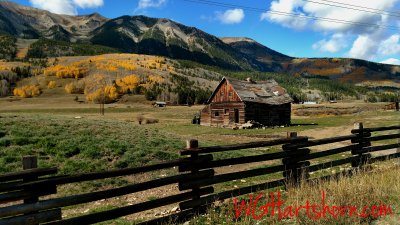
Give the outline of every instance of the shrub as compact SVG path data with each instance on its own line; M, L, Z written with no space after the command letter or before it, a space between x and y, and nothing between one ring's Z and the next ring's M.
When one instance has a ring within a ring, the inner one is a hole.
M10 90L9 87L9 82L8 84L7 80L0 80L0 97L5 96L7 96L8 95Z
M91 101L95 103L110 103L114 102L118 99L119 95L117 91L116 87L115 87L111 85L108 85L103 88L99 88L93 92L91 93L86 93L86 97L88 101Z
M117 80L116 79L116 83L118 87L119 91L119 93L124 94L129 92L133 92L138 86L140 81L139 77L136 75L130 75Z
M159 120L158 119L150 118L146 118L145 121L146 124L154 124L159 122Z
M55 88L57 85L56 81L49 81L47 85L48 88L51 89Z
M15 88L13 92L14 95L17 96L25 98L35 97L40 95L41 93L41 91L39 87L35 85L27 85L20 88Z
M74 82L67 84L64 88L66 92L70 94L83 94L84 92L85 86L83 82Z
M88 68L87 68L83 65L79 63L78 63L68 66L57 65L52 67L50 67L44 70L44 75L47 76L55 76L59 78L74 78L79 79L77 78L82 78L88 74L89 72Z
M140 115L137 115L137 120L139 124L143 124L142 123L144 120L145 119L143 115L142 114L138 114Z

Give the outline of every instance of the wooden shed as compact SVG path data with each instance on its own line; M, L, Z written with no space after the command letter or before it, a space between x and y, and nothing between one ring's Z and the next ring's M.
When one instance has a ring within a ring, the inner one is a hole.
M218 126L229 127L245 123L249 121L255 121L265 126L290 125L291 119L291 106L292 98L287 94L285 89L278 85L275 80L259 81L255 82L248 79L244 81L224 77L212 94L208 101L208 105L200 112L200 124L207 126Z

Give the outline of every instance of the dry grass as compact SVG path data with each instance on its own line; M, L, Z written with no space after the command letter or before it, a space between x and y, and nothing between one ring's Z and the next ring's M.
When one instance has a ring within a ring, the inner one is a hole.
M283 204L281 208L284 209L289 206L305 206L307 201L312 205L321 205L323 191L325 194L325 206L354 206L360 215L365 206L369 207L385 205L390 208L393 213L391 216L389 211L384 215L376 217L367 210L366 213L371 215L364 217L349 216L349 209L343 215L333 216L328 212L318 220L308 217L306 208L300 209L297 217L280 219L276 208L274 217L269 216L265 216L258 220L254 220L251 215L245 216L243 212L239 219L235 219L235 211L232 199L222 207L217 207L209 210L208 214L199 216L191 220L189 224L235 224L239 225L262 224L280 225L287 224L312 225L363 225L371 224L375 225L386 224L398 224L400 209L400 178L398 175L400 168L397 163L391 162L386 162L369 172L361 172L350 178L345 177L341 178L337 181L324 182L320 181L309 184L305 184L298 188L292 188L287 191L280 191ZM258 202L258 208L272 201L268 200L267 202L265 197L269 194L264 191L259 193L263 194L263 198ZM249 199L248 195L238 197L238 199ZM310 209L310 217L317 216ZM262 211L256 211L256 215L260 215ZM277 197L277 190L274 197Z

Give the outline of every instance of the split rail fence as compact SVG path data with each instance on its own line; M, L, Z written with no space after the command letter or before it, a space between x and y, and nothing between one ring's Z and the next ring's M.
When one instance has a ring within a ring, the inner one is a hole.
M400 157L400 126L395 126L371 128L363 128L361 123L349 135L313 140L290 133L287 138L272 140L231 145L204 147L199 147L197 139L188 141L187 148L180 152L182 157L176 160L147 166L108 171L70 175L57 175L57 168L37 168L37 158L31 156L23 158L23 171L0 175L0 225L5 224L90 224L115 219L132 214L173 204L179 204L180 211L169 215L143 222L140 224L159 224L169 221L173 223L186 220L197 213L202 213L216 201L222 200L249 193L282 186L295 185L317 179L329 179L349 175L361 168L368 168L370 164ZM176 185L180 191L175 194L134 204L98 212L91 213L70 218L62 218L62 210L66 207L145 191L167 185ZM125 176L132 176L172 168L178 168L177 174L111 189L60 197L56 196L58 186L69 184ZM215 192L216 184L260 176L263 178L261 182L243 187ZM255 155L217 159L214 155L224 152L243 150L254 151ZM316 176L314 172L345 165L352 165L334 174ZM263 162L263 166L241 171L235 171L235 165ZM235 172L221 173L216 173L214 169L228 166ZM272 148L280 150L266 153L265 148ZM341 147L328 148L329 143ZM373 156L373 152L381 151L378 156ZM261 148L265 150L261 154L257 154ZM269 174L276 174L263 180ZM338 154L342 157L331 157ZM318 150L310 149L317 146ZM382 154L388 150L392 152Z

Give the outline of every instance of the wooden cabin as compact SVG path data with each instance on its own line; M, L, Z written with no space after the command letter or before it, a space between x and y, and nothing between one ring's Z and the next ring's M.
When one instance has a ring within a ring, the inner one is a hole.
M208 105L200 112L200 124L207 126L231 127L251 121L255 121L265 126L290 125L291 119L291 106L292 98L287 94L285 89L278 85L275 80L259 81L255 82L248 79L245 81L224 77L212 94L208 101Z

